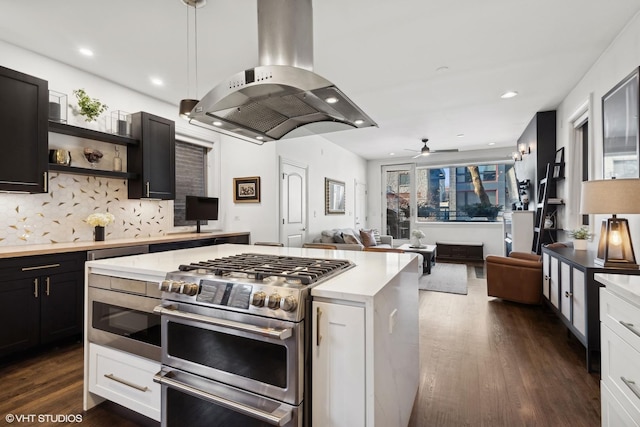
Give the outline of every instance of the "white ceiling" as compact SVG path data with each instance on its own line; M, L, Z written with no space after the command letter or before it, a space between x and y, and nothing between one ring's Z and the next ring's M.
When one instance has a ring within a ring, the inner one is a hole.
M535 112L555 108L640 8L640 0L541 0L531 1L497 0L314 0L314 71L334 83L379 124L379 128L353 130L323 135L328 139L370 160L411 155L406 149L421 149L421 137L429 137L431 149L481 150L491 142L497 147L512 147ZM113 0L105 1L69 0L0 0L0 39L60 61L173 104L188 96L187 80L187 7L179 0ZM198 33L198 90L191 89L191 96L201 96L233 74L258 65L256 0L208 0L208 4L197 11ZM92 48L96 55L90 59L77 54L80 46ZM499 96L507 90L516 90L521 95L506 101ZM149 83L153 75L165 80L162 88Z

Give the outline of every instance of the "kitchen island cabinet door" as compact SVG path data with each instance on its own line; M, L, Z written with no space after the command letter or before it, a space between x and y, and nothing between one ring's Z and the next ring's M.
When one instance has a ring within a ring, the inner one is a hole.
M365 426L365 309L361 307L313 301L312 366L312 426L353 427Z
M6 327L0 328L0 357L19 351L25 350L38 345L40 328L39 305L40 282L38 278L24 278L0 282L0 299L4 305L0 313L0 322Z
M175 196L175 125L173 121L144 112L140 112L132 114L132 133L134 138L140 141L139 146L127 146L127 154L128 172L137 174L135 178L128 180L128 198L133 199L148 198L152 199L173 200Z

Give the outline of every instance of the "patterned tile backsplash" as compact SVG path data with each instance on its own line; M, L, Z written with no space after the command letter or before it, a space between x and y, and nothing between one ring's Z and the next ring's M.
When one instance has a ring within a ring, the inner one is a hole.
M87 241L93 240L93 228L84 221L90 213L109 212L115 216L115 221L105 228L106 240L118 238L159 236L170 230L173 222L173 202L166 201L128 200L127 195L127 180L49 172L49 194L0 194L0 246Z

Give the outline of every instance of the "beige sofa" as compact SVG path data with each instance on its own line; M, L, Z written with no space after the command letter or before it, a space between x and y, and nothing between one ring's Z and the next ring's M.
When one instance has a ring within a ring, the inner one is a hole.
M312 243L323 243L335 245L338 250L350 250L361 251L365 247L362 241L359 231L351 228L339 229L323 230L320 236L314 239ZM382 247L393 248L393 237L389 235L380 235L376 234L376 247ZM358 241L358 243L345 243L344 238L344 234L349 234L355 237Z

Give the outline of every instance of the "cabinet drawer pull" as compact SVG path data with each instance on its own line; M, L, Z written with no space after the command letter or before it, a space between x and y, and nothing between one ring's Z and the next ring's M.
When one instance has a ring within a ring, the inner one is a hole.
M570 298L568 297L572 297L573 293L572 295L572 292L570 292L566 291L565 293L565 297Z
M44 180L43 178L44 184L44 192L47 193L48 191L48 174L45 170L43 173Z
M636 335L639 336L640 336L640 332L636 329L635 328L633 323L623 322L625 321L619 321L619 323Z
M636 385L635 381L629 380L621 376L620 378L624 383L634 394L639 400L640 398L640 391L637 390L635 386Z
M34 281L34 297L37 298L38 298L38 289L39 287L38 278L35 278Z
M45 291L47 296L51 295L50 294L50 279L51 278L47 277L45 279L46 286L46 290Z
M320 321L322 313L322 311L318 306L317 310L316 325L316 346L319 346L322 338L320 332Z
M53 268L60 267L60 264L58 263L54 264L52 264L37 266L29 267L25 267L21 268L21 271L30 271L42 269Z
M140 386L132 383L126 380L119 378L112 374L104 374L104 377L127 386L143 392L145 392L149 390L149 388L145 386Z
M146 183L146 197L150 197L150 183L148 180Z

